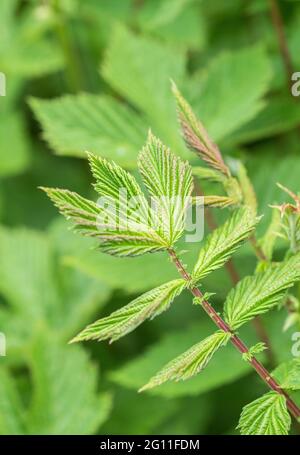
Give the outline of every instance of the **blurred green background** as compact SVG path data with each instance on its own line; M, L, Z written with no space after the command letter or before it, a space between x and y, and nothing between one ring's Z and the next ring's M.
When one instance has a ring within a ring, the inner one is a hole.
M138 394L136 390L169 360L212 331L212 324L185 294L163 315L112 345L92 342L75 346L66 344L85 325L127 303L139 294L177 275L170 263L159 254L136 258L120 259L103 255L93 249L93 243L70 232L68 224L57 213L38 186L65 187L94 198L91 178L84 155L85 150L113 159L135 173L136 157L144 142L149 127L178 154L197 164L197 158L187 151L179 134L174 103L170 88L170 77L179 86L228 160L241 159L247 167L258 195L260 213L265 215L259 229L263 232L271 218L268 204L283 201L285 195L274 185L278 181L295 191L299 190L300 154L300 98L291 97L287 72L280 52L271 12L271 2L264 0L61 0L44 1L0 0L0 71L6 75L6 97L0 97L0 328L7 338L7 356L0 358L0 434L234 434L241 408L266 390L264 386L230 346L219 353L205 372L188 382L166 385L146 394ZM278 2L283 18L292 66L300 71L300 1L283 0ZM282 332L285 314L276 310L264 320L278 362L291 358L291 331ZM213 302L219 309L231 285L226 270L215 273L205 281L206 289L217 293ZM235 257L234 262L241 277L254 271L256 261L249 246L245 245ZM199 245L191 243L184 259L189 265L196 258ZM248 343L255 343L256 336L252 326L240 330ZM215 210L213 214L218 221L226 215Z

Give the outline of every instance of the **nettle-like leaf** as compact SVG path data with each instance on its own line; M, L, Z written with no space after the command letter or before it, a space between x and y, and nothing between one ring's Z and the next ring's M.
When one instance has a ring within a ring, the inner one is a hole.
M216 144L213 143L201 122L198 120L191 107L183 97L174 83L173 84L173 91L177 104L179 121L181 126L183 136L187 146L193 150L206 162L213 168L222 173L226 176L230 178L230 170L226 165Z
M279 383L282 388L286 390L291 390L293 391L300 390L300 358L296 358L288 362L283 363L277 368L275 370L272 374L276 379Z
M242 355L243 359L244 360L250 362L254 356L268 349L265 343L263 342L259 342L253 346L250 347L248 351Z
M99 249L106 253L117 256L135 256L150 252L154 252L170 248L183 232L188 200L193 188L192 181L191 168L174 155L157 139L150 135L148 143L138 159L143 178L151 194L155 199L154 210L148 203L140 187L132 175L113 162L109 162L103 158L88 153L90 165L96 181L94 186L100 197L97 204L67 190L43 188L61 212L75 223L75 229L85 235L91 236L100 240ZM151 183L151 177L155 183Z
M225 303L225 319L232 329L236 329L256 316L266 312L280 302L284 297L287 290L294 285L294 283L300 279L300 254L299 254L286 261L276 266L271 266L265 271L253 276L247 277L238 283L238 284L229 294Z
M170 362L149 381L145 386L139 390L142 391L158 386L169 380L174 380L176 381L189 379L204 369L214 354L218 349L229 341L231 334L223 331L218 331L198 343L174 360Z
M49 188L41 187L42 190L45 191L54 204L65 217L72 220L75 225L75 230L84 235L93 236L97 236L99 233L97 226L97 218L101 215L101 211L97 204L91 201L86 199L74 192L67 190L55 188Z
M291 418L287 409L285 397L281 394L271 391L243 408L238 427L242 435L287 435L289 431L291 423Z
M221 196L213 195L211 196L204 196L204 205L207 207L211 207L226 208L235 205L236 203L235 199L225 196ZM202 205L203 201L201 197L195 197L192 202L196 205Z
M158 219L160 224L159 229L171 246L182 234L184 229L186 210L191 202L190 197L193 190L192 170L188 163L183 161L177 157L167 148L150 131L147 143L139 155L138 164L142 177L151 197L151 205L157 213Z
M192 279L195 284L213 271L223 266L223 265L230 257L240 245L250 234L254 229L259 220L260 219L254 216L253 211L246 207L236 210L230 219L208 236L205 245L201 248L198 259L192 274Z
M181 293L186 286L186 282L182 279L178 279L162 285L144 294L133 301L128 305L114 312L109 316L99 320L90 325L71 341L76 342L86 340L103 340L108 339L112 342L131 332L147 319L152 319L168 309L173 300Z
M117 256L138 255L163 249L167 247L166 243L151 226L150 208L140 188L134 178L130 174L114 163L110 163L104 159L89 155L89 159L93 174L96 179L95 188L103 198L97 204L67 190L43 188L63 215L75 222L75 229L82 234L94 237L100 240L99 249L104 252Z

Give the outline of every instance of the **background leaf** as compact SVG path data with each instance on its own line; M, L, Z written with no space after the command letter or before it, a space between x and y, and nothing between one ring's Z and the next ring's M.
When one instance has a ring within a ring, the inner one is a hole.
M118 102L114 98L107 96L98 96L87 94L81 94L74 96L67 96L54 100L30 99L30 105L43 128L43 136L57 154L84 157L86 151L114 160L123 165L129 167L135 166L137 154L143 143L146 136L147 126L146 122L129 107Z

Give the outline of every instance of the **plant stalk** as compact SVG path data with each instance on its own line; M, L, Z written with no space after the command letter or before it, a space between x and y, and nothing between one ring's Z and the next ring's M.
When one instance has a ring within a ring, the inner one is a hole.
M204 299L201 291L196 287L190 287L189 289L193 296L202 300L202 307L211 319L219 329L231 334L231 342L241 354L245 354L249 353L249 349L245 344L231 329L228 324L224 321L210 304L209 302ZM287 406L292 416L298 421L300 420L300 409L289 396L280 386L275 379L271 377L270 373L266 369L254 356L250 356L248 361L268 387L272 390L283 395L286 399ZM175 265L179 273L187 282L191 282L191 277L178 257L174 249L169 249L168 252L172 261Z

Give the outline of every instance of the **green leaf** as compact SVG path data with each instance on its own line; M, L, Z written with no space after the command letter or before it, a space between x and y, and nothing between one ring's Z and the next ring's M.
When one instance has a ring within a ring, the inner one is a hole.
M95 241L89 238L76 235L70 235L67 228L67 222L60 216L55 222L51 228L51 232L55 239L61 246L64 252L63 264L75 269L92 278L108 284L111 288L118 289L122 288L127 292L133 294L140 294L163 283L179 277L173 264L169 261L165 261L165 252L158 252L154 254L125 258L108 255L95 250ZM225 268L218 270L218 275L214 274L209 275L202 281L206 289L213 289L223 301L231 288ZM251 274L255 265L255 259L250 247L246 246L238 250L235 259L236 264L240 272L245 276ZM182 259L191 267L197 260L198 253L194 243L186 243L183 236L177 244L178 251L183 250L187 250ZM160 267L163 262L165 267Z
M0 114L0 177L17 174L24 171L28 166L30 158L29 145L29 139L26 131L23 116L14 111L9 112L3 111Z
M33 434L92 434L96 432L101 424L105 421L109 414L111 405L111 397L107 394L98 394L97 389L98 376L96 368L91 364L86 353L79 347L63 347L55 342L55 338L42 335L36 339L32 348L29 366L31 371L33 386L33 394L27 419L28 433ZM79 371L85 372L84 376L78 374Z
M106 393L99 394L97 390L98 379L97 370L91 363L86 353L79 347L71 347L61 346L57 341L56 336L52 336L43 328L44 333L33 339L30 351L26 351L26 357L22 359L28 369L32 383L28 397L29 404L24 405L24 394L20 388L20 374L18 377L5 367L1 365L0 374L1 381L0 386L1 391L0 410L0 434L7 435L31 434L33 435L94 434L107 418L110 412L112 400L110 395ZM22 379L25 383L30 379L22 374ZM78 375L78 371L85 371L85 376Z
M110 342L115 341L132 331L147 319L152 319L168 309L173 300L182 292L186 285L185 280L179 279L164 284L146 293L134 300L128 305L116 311L109 316L99 320L90 325L75 337L71 342L76 342L86 340L101 340L110 339Z
M30 105L43 128L43 136L57 154L83 157L86 151L112 159L127 167L135 167L137 152L142 146L147 127L142 117L125 105L108 96L99 96L87 94L81 94L74 96L68 95L52 100L45 100L30 98Z
M211 195L212 196L197 197L197 196L193 198L193 204L198 205L203 205L203 201L205 206L210 207L226 208L231 206L236 205L236 200L230 197L225 196Z
M217 146L211 140L207 132L201 122L197 118L191 108L191 107L183 97L173 82L172 88L177 103L178 115L181 128L184 139L188 147L195 151L199 156L213 168L218 171L219 171L229 178L230 174L229 168L225 164L221 154Z
M245 207L237 210L226 223L211 233L206 240L205 245L201 248L200 253L192 274L192 279L195 284L201 279L222 266L230 257L240 245L250 234L254 229L259 219L255 217L250 209Z
M83 235L95 237L102 234L98 227L98 218L101 214L101 208L95 203L86 199L74 192L67 190L41 187L42 190L45 191L54 204L64 216L75 224L75 230Z
M271 97L271 102L248 123L244 126L235 132L226 139L226 146L232 146L232 144L239 144L258 141L267 138L285 133L293 129L299 125L300 121L300 105L291 98L275 98Z
M252 119L260 112L264 105L262 98L268 88L271 76L271 68L269 59L265 49L260 46L255 46L232 52L224 52L217 56L208 66L202 77L194 76L195 92L193 99L192 105L196 114L201 120L214 140L219 142Z
M157 36L158 38L172 46L177 51L182 49L186 51L193 49L203 49L205 44L206 36L206 20L199 7L194 1L184 0L164 0L161 2L153 1L144 3L146 9L147 5L152 6L152 12L150 20L147 16L146 22L139 21L141 28L148 32L150 26L151 35ZM163 16L158 16L160 8L157 6L165 3ZM176 7L175 3L182 4L180 8ZM187 2L192 4L184 5ZM153 22L153 15L155 19Z
M193 184L191 168L188 163L183 161L177 157L155 137L154 137L150 131L147 143L139 155L138 164L142 177L151 197L151 205L157 213L160 225L159 228L163 235L167 240L169 247L173 245L183 233L185 225L186 211L191 202L191 194L193 190Z
M103 212L104 224L104 232L101 236L105 240L100 246L101 250L108 253L118 255L136 255L165 249L168 245L168 241L157 228L157 215L149 206L147 201L139 186L133 176L119 166L104 159L89 154L89 160L93 174L96 180L95 188L100 195L105 198L105 203L112 203L112 208L104 208ZM98 224L100 229L103 228L99 219Z
M141 189L134 177L120 166L101 157L98 157L89 153L88 158L92 173L96 181L94 187L100 196L106 197L109 201L118 202L121 206L122 211L123 207L128 205L128 201L132 198L139 198L142 205L142 211L141 215L146 219L141 218L143 221L147 222L148 210L148 205ZM120 199L122 189L126 191L126 197Z
M0 392L1 396L0 405L0 434L2 435L23 434L25 430L24 427L24 417L23 413L21 397L19 396L17 388L15 383L12 379L9 373L2 367L0 370Z
M264 342L260 342L249 348L248 352L243 354L242 356L245 361L251 361L253 357L254 356L262 352L267 349L268 349L265 343Z
M162 435L162 428L165 423L172 422L174 417L179 413L182 408L182 403L175 400L162 399L161 397L154 397L148 394L140 395L134 391L130 391L123 388L115 388L114 393L114 405L110 417L101 430L102 434L116 435L122 430L122 434L131 435L136 435L155 434L158 430ZM204 398L203 407L207 404Z
M145 4L140 14L140 20L143 24L145 29L149 31L167 24L173 21L188 5L192 0L164 0L160 2L149 2Z
M272 218L270 223L263 237L259 238L259 244L264 254L269 261L271 261L273 256L276 240L278 237L278 233L281 229L281 219L279 210L274 209L272 212Z
M18 77L35 77L44 75L62 68L63 64L62 52L56 42L51 39L49 29L52 21L46 20L42 21L36 19L36 10L30 5L26 4L20 14L19 5L15 0L2 0L0 7L0 26L3 33L0 45L0 50L1 70L7 74L14 75Z
M111 373L110 378L120 386L135 390L140 388L166 364L199 341L199 334L204 337L209 336L214 328L214 326L210 320L204 317L201 322L191 325L181 330L174 330L165 335L159 340L134 359L128 362ZM160 386L149 391L151 395L173 398L187 396L196 396L233 382L244 376L250 372L251 368L248 363L241 361L241 357L237 351L229 346L215 353L214 361L209 363L205 369L200 374L195 376L188 381L172 382L168 382ZM255 343L255 335L251 329L245 328L248 343ZM180 318L176 312L180 308L174 305L170 312L173 311ZM224 365L230 365L230 368L225 368Z
M282 388L288 390L297 391L295 390L300 390L300 359L296 358L288 362L283 363L277 368L275 370L272 374L276 379L279 383Z
M221 346L226 345L232 335L223 331L218 331L194 346L174 360L169 363L160 371L144 386L140 390L140 392L149 389L156 387L171 379L176 381L189 379L203 370L216 352Z
M287 290L294 285L294 283L300 279L300 254L297 254L288 260L280 264L274 266L270 266L266 271L253 276L247 277L238 283L238 284L229 294L226 300L224 313L226 321L232 329L236 329L259 314L265 313L281 301L284 297Z
M258 199L258 212L265 214L258 228L261 237L268 228L272 217L272 210L265 210L269 205L280 204L286 202L287 198L285 193L277 187L276 182L287 183L290 189L296 193L299 191L300 158L297 153L289 155L287 153L283 159L279 160L278 157L282 152L281 146L273 142L269 147L265 145L262 147L258 146L247 162L247 166L250 178L253 183ZM268 177L268 184L266 187L266 174ZM269 165L271 161L272 166Z
M46 234L26 229L10 229L0 228L0 274L2 278L0 282L0 295L8 304L0 308L0 327L4 328L7 339L7 350L12 361L17 361L20 351L23 359L23 351L32 338L40 323L46 324L49 330L55 332L57 341L61 339L64 343L78 331L83 324L87 323L106 302L110 294L109 288L98 279L88 277L77 270L68 268L62 265L62 253L56 242L52 241Z
M220 172L208 167L193 166L192 170L193 174L201 180L207 180L218 183L224 184L225 180L226 182L226 177Z
M272 391L264 395L258 399L244 407L240 419L238 428L240 429L242 435L287 435L290 429L291 423L291 418L287 410L285 397L281 394Z
M100 242L97 248L106 253L118 256L134 256L143 254L147 252L154 252L167 248L167 243L151 226L153 215L141 190L134 178L130 174L114 163L110 163L105 159L89 154L89 159L93 174L96 179L95 189L99 192L104 199L99 200L97 204L82 197L75 193L65 190L42 188L67 219L71 219L75 225L75 230L81 234L97 238Z
M238 166L238 178L242 192L243 198L243 202L251 208L256 215L257 213L257 200L255 191L251 181L248 175L247 170L244 165L240 162Z
M184 148L180 146L180 137L176 127L176 116L173 99L170 90L170 81L171 77L179 83L183 79L185 71L185 61L184 54L174 50L153 39L134 34L122 26L117 26L113 31L102 67L102 74L105 80L123 97L133 104L137 109L146 114L147 122L156 133L160 137L173 149L180 153L186 155ZM160 71L153 71L156 67Z

